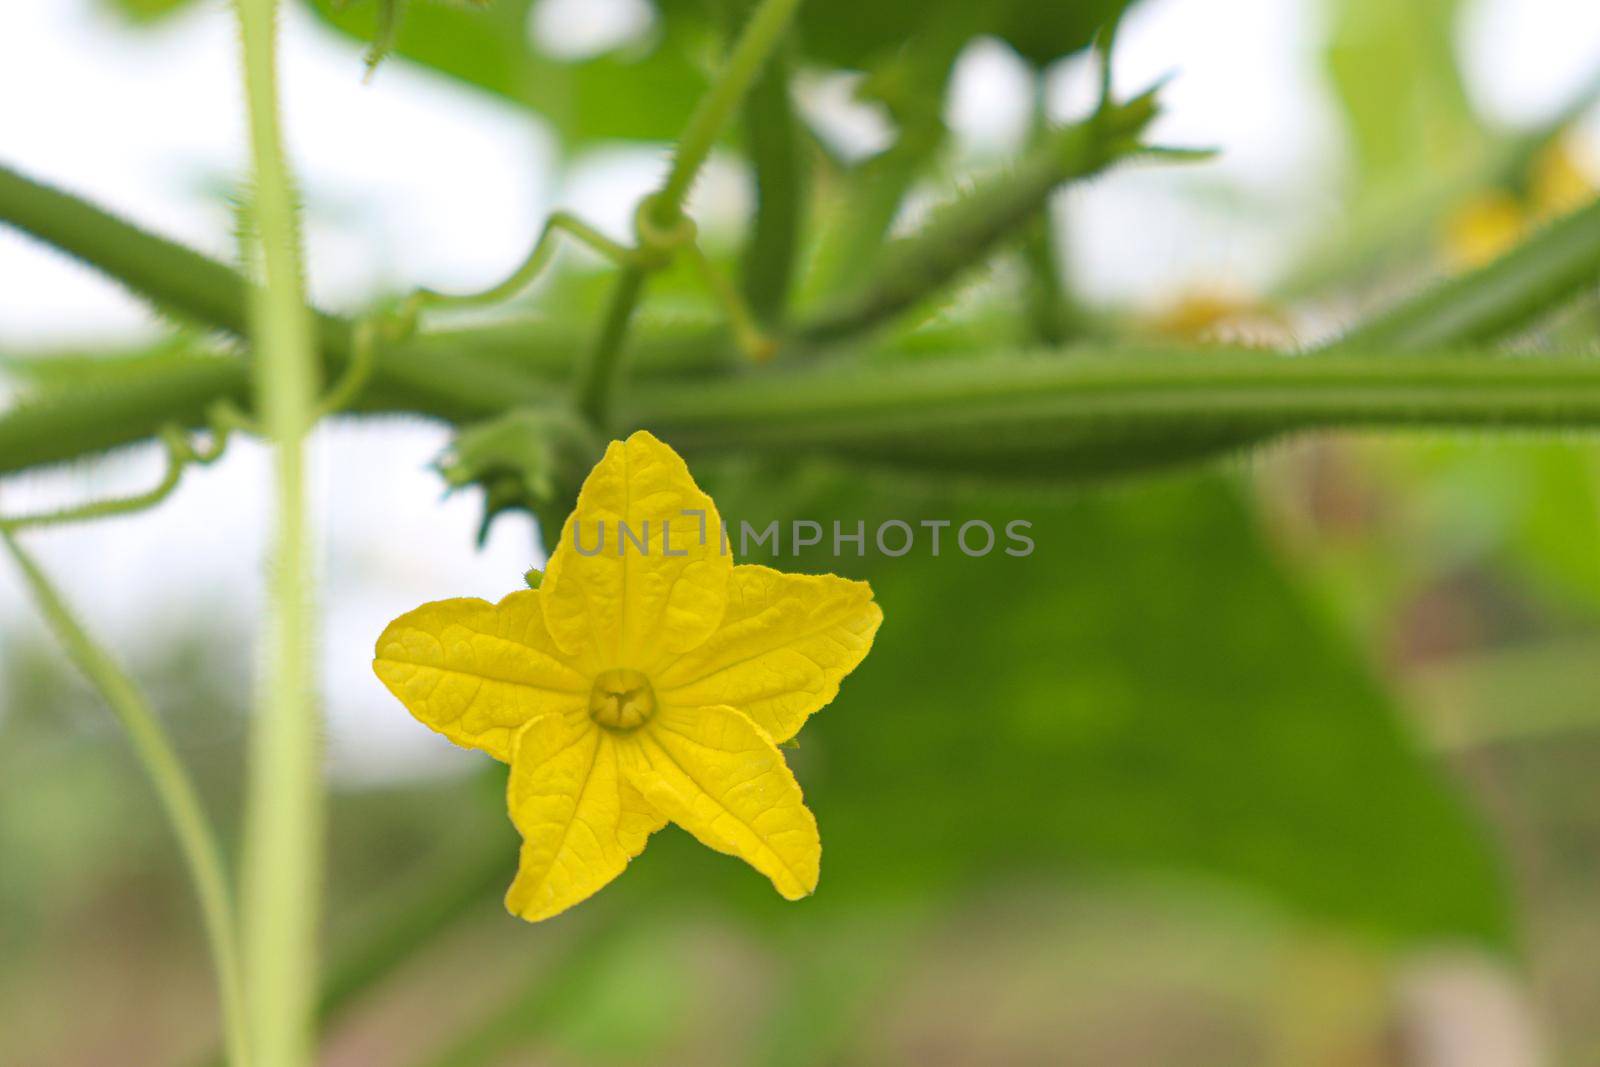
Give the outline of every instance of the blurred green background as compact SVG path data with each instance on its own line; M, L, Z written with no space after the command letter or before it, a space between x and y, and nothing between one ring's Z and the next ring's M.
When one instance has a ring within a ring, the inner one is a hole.
M1593 688L1600 637L1600 456L1586 439L1322 437L1283 444L1212 469L1076 490L914 484L805 463L709 465L696 473L731 518L1032 521L1032 557L811 557L782 565L870 578L888 618L872 655L789 755L823 828L825 875L814 899L785 905L750 871L670 829L600 898L535 928L499 908L516 849L502 802L504 768L438 750L365 673L371 640L387 617L432 596L508 593L541 552L526 517L508 516L474 557L475 500L438 501L437 429L391 424L329 430L320 446L332 810L328 1065L930 1063L1354 1067L1522 1067L1599 1062L1600 715ZM1490 256L1594 192L1589 91L1600 76L1600 47L1541 66L1539 49L1600 34L1585 3L1149 0L1130 13L1117 83L1176 68L1168 137L1221 148L1220 162L1169 177L1136 170L1063 195L1052 221L1076 328L1092 336L1309 342L1429 280ZM366 97L358 85L373 5L295 7L287 24L290 119L326 107L304 136L314 292L336 306L416 282L466 284L505 269L546 201L612 212L652 170L705 82L706 56L737 4L497 0L485 10L416 2ZM0 1065L202 1064L217 1040L203 947L176 852L121 734L4 585L0 663ZM992 166L1023 138L1034 91L1072 114L1093 78L1082 49L1105 10L1098 4L837 3L808 3L795 55L827 166L812 197L822 230L846 242L859 217L825 180L840 167L936 159L938 177L905 208ZM107 634L154 696L232 841L249 685L259 500L229 488L261 465L249 451L185 487L171 511L37 540L93 626ZM136 115L145 131L189 127L188 140L107 136L93 191L193 240L226 249L233 137L196 93L229 69L191 49L228 43L221 9L171 0L101 0L0 14L7 91L88 78L96 56L123 49L146 77L166 77L175 109ZM20 243L0 246L8 277L0 333L8 355L149 344L166 329ZM1023 329L1015 263L1001 263L902 343L910 354L936 348L943 328L1014 342ZM66 497L147 476L144 455L6 486L10 499ZM742 216L718 217L719 192L749 199L735 142L702 192L719 256L736 260ZM1596 348L1600 303L1587 298L1516 342L1523 347ZM0 152L21 167L77 117L70 98L55 119L0 117ZM603 276L581 255L531 298L543 310L591 306ZM423 165L454 119L515 152ZM95 162L93 137L43 162L67 182ZM703 317L696 290L669 277L657 311ZM475 200L490 207L410 220L411 199ZM83 108L108 128L142 105L105 98ZM901 134L929 121L952 133L930 149ZM332 171L320 145L355 143ZM1288 103L1236 106L1276 86ZM1514 20L1534 44L1496 33Z

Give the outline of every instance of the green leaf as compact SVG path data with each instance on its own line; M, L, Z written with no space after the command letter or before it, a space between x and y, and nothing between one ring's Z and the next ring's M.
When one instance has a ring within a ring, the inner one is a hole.
M496 0L483 8L424 2L406 4L393 52L536 112L552 124L569 147L606 139L671 140L678 135L707 83L706 62L718 55L731 19L722 4L704 0L658 0L659 32L647 43L577 62L543 55L528 30L529 16L537 0ZM882 0L864 5L850 0L812 0L803 6L797 25L803 58L827 67L874 70L892 58L908 41L933 36L943 41L936 66L948 66L964 41L983 33L999 35L1040 66L1086 46L1102 23L1126 0L1099 0L1070 4L1025 0L975 6L959 0ZM376 0L341 4L334 0L304 0L318 17L366 44L379 32ZM917 77L917 85L942 85L943 69ZM156 4L165 0L123 0Z
M1338 0L1334 3L1327 63L1338 101L1343 105L1365 183L1370 186L1405 182L1435 170L1441 160L1455 160L1483 149L1483 133L1470 106L1455 59L1455 30L1461 0L1416 0L1400 4L1389 0Z
M1420 442L1407 447L1391 443L1367 453L1367 465L1411 518L1403 532L1409 565L1404 570L1410 580L1400 595L1418 595L1419 587L1478 571L1515 578L1561 613L1600 610L1600 484L1595 452L1591 444L1565 440L1514 440L1489 443L1479 438ZM1368 574L1378 573L1383 561L1363 553L1355 562ZM1394 545L1374 546L1393 562Z
M840 68L869 69L920 36L941 34L953 26L963 27L969 36L988 34L1002 38L1029 60L1040 67L1087 47L1100 27L1127 5L1127 0L1090 0L1065 4L1055 0L998 0L976 4L966 0L878 0L864 4L856 0L807 0L799 17L802 43L809 57Z
M569 147L606 139L669 140L677 136L707 82L703 72L690 58L704 49L709 35L704 25L669 23L660 37L638 54L628 50L571 62L541 54L527 27L534 0L497 0L483 8L412 2L405 7L392 52L529 109L548 121ZM378 6L373 0L343 6L331 0L303 0L318 17L360 41L371 42L377 32Z
M157 21L174 14L183 9L196 6L193 0L99 0L100 5L135 23L148 23Z
M1041 68L1061 58L1087 48L1100 28L1132 5L1132 0L1077 0L1071 3L1062 3L1057 0L1016 0L1000 8L996 32L1023 56Z
M1261 892L1306 917L1396 941L1467 938L1504 948L1510 940L1508 907L1497 858L1442 769L1419 752L1389 697L1271 555L1241 498L1219 478L1194 479L1105 496L999 495L918 499L890 485L832 478L775 482L770 473L720 484L713 490L736 541L741 518L760 528L774 515L867 524L869 558L813 551L800 558L747 557L793 570L836 571L870 579L886 617L871 656L846 682L838 699L809 722L791 758L822 827L827 859L818 899L857 903L872 895L1055 869L1200 873ZM929 551L923 519L986 520L998 530L998 548L981 559L964 555L947 529L937 559ZM919 529L919 547L901 559L886 558L870 548L873 529L892 518ZM653 846L635 866L675 882L709 862ZM1004 554L1006 522L1027 519L1037 548L1024 559Z
M1365 321L1336 342L1339 348L1350 350L1391 348L1418 349L1447 345L1482 343L1502 339L1569 303L1574 297L1592 290L1600 272L1600 204L1600 199L1549 224L1505 255L1483 267L1455 276Z

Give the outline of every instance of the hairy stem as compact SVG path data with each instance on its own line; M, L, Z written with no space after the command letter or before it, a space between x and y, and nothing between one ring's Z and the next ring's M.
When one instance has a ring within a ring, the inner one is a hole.
M1366 322L1337 341L1339 349L1421 349L1450 345L1470 345L1498 339L1524 326L1579 291L1600 285L1600 204L1600 200L1547 227L1497 261L1453 279Z
M1061 479L1100 477L1207 456L1291 431L1333 428L1571 429L1600 427L1600 360L1569 356L1499 358L1470 354L1297 357L1205 349L1188 351L1077 353L1070 360L1019 357L940 361L910 366L864 367L847 374L817 372L689 385L660 385L634 398L619 415L619 425L647 425L685 452L831 455L923 472L964 471L990 478Z
M237 1067L250 1063L233 904L217 837L199 799L198 793L153 710L130 678L90 636L40 568L9 532L0 531L0 536L18 566L47 624L70 658L108 704L129 736L136 754L159 799L178 844L198 899L218 987L224 1044L230 1062Z
M0 167L0 223L8 224L97 269L163 310L242 338L248 337L255 286L232 267L151 233L88 202ZM388 341L378 338L371 396L381 396L385 406L434 408L444 399L463 418L499 409L495 395L509 391L526 395L536 384L503 363L478 356L470 339ZM86 411L92 424L82 428L87 436L108 439L105 445L89 444L87 452L153 435L163 423L145 424L131 436L119 420L120 409L145 406L144 390L163 391L170 382L151 383L131 376L117 387L136 394L127 400L107 394L94 398L108 409L105 419ZM312 313L317 348L330 376L344 367L352 355L354 323L332 315ZM230 399L243 402L247 391L242 364L229 371L224 360L213 360L210 375ZM186 414L176 420L187 426L200 426L204 404L191 408L185 395L172 397L172 408ZM72 445L40 437L30 444L44 454ZM564 376L571 352L564 351L552 366ZM198 382L188 371L178 377L189 386Z
M250 282L230 266L146 230L90 202L0 165L0 223L8 224L103 273L168 312L243 338L249 333ZM348 325L331 316L317 316L316 325L319 342L339 356L348 351Z
M1092 119L1054 131L1009 173L987 182L940 212L917 233L887 245L875 277L795 330L797 336L813 344L833 341L872 329L927 299L967 271L981 265L1001 242L1016 234L1044 208L1053 192L1062 184L1094 175L1138 147L1138 136L1156 113L1153 96L1148 95L1096 114Z
M733 48L712 90L700 100L677 146L670 172L652 204L667 224L674 221L716 141L720 137L782 37L799 6L800 0L762 0Z
M791 65L783 55L777 55L752 90L744 108L743 127L755 173L757 192L756 212L751 232L743 253L742 293L759 320L768 325L782 320L787 308L799 252L808 185L804 142L790 97Z
M252 1016L250 1031L257 1067L302 1067L313 1059L317 974L316 947L321 907L324 804L318 715L314 706L311 655L314 616L304 492L304 445L314 419L317 373L311 317L304 303L296 207L279 125L276 61L276 0L238 0L255 190L252 205L264 280L253 292L254 390L260 419L275 448L276 526L268 592L267 655L259 709L252 726L246 820L245 947Z
M673 231L683 223L682 204L712 148L778 44L798 6L800 0L762 0L735 45L718 80L698 104L678 144L671 169L661 188L645 200L639 219L661 232ZM670 256L655 264L624 266L618 279L597 342L579 374L576 397L578 410L597 427L605 427L633 316L651 272L670 262Z
M611 400L620 369L629 326L645 287L649 275L640 267L628 266L621 271L615 283L603 326L590 357L582 366L576 389L576 401L579 412L595 426L604 427L609 420Z
M895 459L907 467L937 470L965 447L980 467L1008 456L1030 475L1085 476L1104 461L1108 477L1123 468L1110 453L1131 438L1148 453L1129 457L1135 465L1189 458L1279 432L1341 426L1375 428L1454 427L1480 430L1590 428L1600 423L1600 360L1557 354L1498 357L1458 349L1429 355L1395 349L1299 356L1198 347L1143 350L1087 345L1068 349L933 360L870 355L845 372L824 365L737 378L653 377L625 394L607 420L615 433L641 426L659 430L680 447L710 454L739 451L791 456L811 452ZM0 416L0 472L66 458L84 441L108 447L98 403L83 399L82 389ZM211 389L235 389L240 380L215 372L220 359L194 359L165 369L161 385L122 396L118 426L130 434L173 415L173 396L199 411ZM406 411L452 419L454 398L434 405L371 395L361 402L365 412ZM475 395L478 414L501 414L549 395L541 386L532 392Z
M835 300L868 278L883 241L917 177L938 152L947 132L937 113L912 128L903 129L895 143L848 174L838 207L828 212L824 224L818 228L817 248L801 294L809 302Z

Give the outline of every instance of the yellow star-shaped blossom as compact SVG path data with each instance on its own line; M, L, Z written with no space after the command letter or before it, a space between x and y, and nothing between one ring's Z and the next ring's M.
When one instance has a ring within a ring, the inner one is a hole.
M523 839L518 874L506 897L507 908L530 922L548 918L583 900L615 878L669 819L713 849L745 859L790 900L810 894L817 884L821 849L817 826L778 747L836 695L841 680L866 657L882 617L868 584L831 576L787 574L762 566L734 564L724 548L719 515L675 451L643 431L611 446L585 482L539 589L515 592L496 604L470 598L429 603L393 621L377 642L374 671L417 719L454 742L509 762L508 810Z

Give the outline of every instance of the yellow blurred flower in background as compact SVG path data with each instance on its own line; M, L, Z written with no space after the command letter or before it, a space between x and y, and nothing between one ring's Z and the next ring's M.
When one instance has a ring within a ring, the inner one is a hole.
M1531 159L1522 189L1491 188L1468 201L1445 220L1442 244L1447 262L1461 270L1484 265L1509 251L1532 230L1583 205L1595 196L1596 180L1579 145L1570 137L1554 140Z

